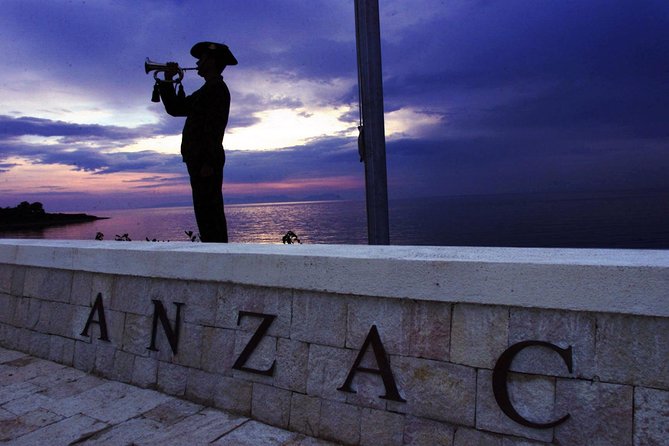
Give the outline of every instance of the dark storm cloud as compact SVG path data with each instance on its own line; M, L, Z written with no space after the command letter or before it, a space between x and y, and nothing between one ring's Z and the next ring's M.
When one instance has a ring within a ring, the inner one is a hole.
M180 156L166 155L150 150L135 152L110 152L109 149L121 147L149 134L149 127L132 129L115 126L82 125L29 117L16 118L0 115L0 159L16 157L27 159L36 164L55 164L72 166L76 170L107 174L126 171L134 172L153 171L164 173L177 171L180 161ZM20 137L26 136L49 137L57 139L56 143L42 144L25 142ZM4 164L6 171L17 165L14 164Z
M31 160L35 164L53 164L70 166L75 170L92 172L101 176L120 172L185 174L178 177L166 179L153 174L154 181L148 176L136 181L143 183L139 188L157 188L168 185L186 183L185 168L179 155L171 155L149 150L136 152L108 151L101 149L122 145L116 140L125 138L124 143L133 142L137 136L143 136L145 131L111 126L87 125L78 125L36 118L15 118L4 116L0 118L0 158L18 157ZM248 152L229 150L227 156L226 181L237 183L272 182L302 178L323 178L328 176L347 175L356 169L361 170L357 157L357 153L350 138L323 138L314 140L303 146L292 147L277 151ZM59 142L55 144L39 144L22 142L18 137L27 135L59 138ZM5 163L0 165L0 174L9 170L17 164ZM91 141L100 146L90 147Z
M573 141L546 139L531 139L521 134L516 136L442 139L438 140L403 140L393 141L388 144L388 175L392 196L481 194L492 193L555 192L645 189L667 189L666 173L669 168L669 159L666 155L666 146L653 143L640 144L636 141L612 147L608 145L603 147L579 140Z
M156 176L146 177L135 180L127 180L123 182L129 185L132 190L160 189L166 186L176 186L174 185L182 186L188 184L189 180L188 175L180 175L182 176L170 177L164 177Z
M92 140L103 139L113 140L121 142L133 141L141 137L150 136L151 129L146 126L134 129L116 126L107 126L91 124L87 125L70 123L34 117L13 117L0 115L0 138L14 137L32 135L32 136L59 137L64 141L82 139Z
M477 93L486 93L490 105L505 96L516 97L543 85L547 88L604 85L609 88L599 88L600 97L618 89L633 88L636 92L648 95L660 88L663 94L667 94L666 77L669 72L669 35L666 31L669 20L669 5L659 1L626 2L591 1L587 2L535 2L509 0L505 2L471 3L470 7L461 9L455 16L439 16L423 26L407 29L403 38L386 42L384 60L386 68L386 104L391 110L408 103L428 105L454 103L480 106ZM574 95L575 105L596 99L593 94L585 97Z
M74 170L97 173L101 175L122 172L145 172L168 173L180 172L181 166L181 157L177 155L168 155L153 151L127 152L107 152L94 148L57 144L39 145L20 143L0 143L0 157L17 157L30 160L33 164L52 165L62 165L71 166Z
M541 2L535 0L412 2L381 0L385 107L387 112L409 109L441 117L441 124L413 134L414 138L387 141L389 177L393 194L448 194L549 189L663 187L663 173L669 166L669 56L669 3L665 0L601 0ZM248 74L288 86L305 81L326 83L344 77L354 85L340 97L319 97L314 100L332 106L357 103L353 4L328 0L253 0L242 2L184 1L55 2L23 0L5 2L0 20L0 47L6 59L6 72L20 78L23 71L37 70L67 89L81 88L102 104L121 110L144 107L147 114L161 116L156 124L132 128L98 125L78 125L32 117L0 117L0 155L26 157L38 163L68 164L78 169L99 172L184 172L178 156L148 151L137 153L110 153L100 149L120 148L143 137L180 134L184 120L164 116L161 104L149 103L153 80L142 71L144 57L192 65L189 49L198 39L228 42L241 64L224 71L234 99L229 129L248 127L259 122L258 112L279 108L309 108L302 98L260 89L245 95L238 90ZM335 136L301 146L266 152L229 152L225 180L244 184L334 175L363 175L353 140ZM57 138L58 144L40 147L19 141L25 135ZM189 93L199 86L201 80L190 71L183 80ZM340 119L357 123L356 109ZM0 172L13 167L0 164Z
M410 106L425 112L436 112L444 117L442 126L425 138L388 142L389 175L399 189L397 193L484 193L504 191L652 188L668 188L663 172L669 168L669 57L669 3L653 0L638 2L532 2L512 1L471 3L451 15L436 15L425 26L406 28L403 37L384 41L386 111L391 111Z
M226 181L238 183L274 182L302 178L326 178L330 176L341 176L363 171L362 165L358 162L357 147L352 147L351 140L347 138L324 138L315 140L305 145L288 148L276 151L255 152L245 151L228 151L226 166Z

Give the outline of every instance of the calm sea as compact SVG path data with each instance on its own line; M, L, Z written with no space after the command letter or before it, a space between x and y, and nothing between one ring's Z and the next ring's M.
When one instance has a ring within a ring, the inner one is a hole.
M391 243L399 245L552 247L578 247L669 249L669 192L640 194L591 194L587 195L545 194L468 196L394 200L390 204L390 223ZM227 205L226 209L231 241L246 243L281 243L282 236L288 231L294 231L303 243L367 244L365 203L361 201L322 201L285 203ZM191 207L173 207L129 210L92 211L88 213L110 218L93 222L34 230L0 232L0 238L94 239L99 231L107 241L126 234L133 240L188 241L185 231L198 232Z

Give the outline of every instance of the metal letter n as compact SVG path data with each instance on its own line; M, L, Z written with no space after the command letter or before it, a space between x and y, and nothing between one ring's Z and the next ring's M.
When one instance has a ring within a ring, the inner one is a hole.
M147 349L154 351L158 351L156 344L157 327L159 319L174 355L177 354L178 343L180 330L180 310L184 303L172 302L177 308L174 329L170 324L166 311L161 301L152 299L154 306L154 311L152 327L151 344Z

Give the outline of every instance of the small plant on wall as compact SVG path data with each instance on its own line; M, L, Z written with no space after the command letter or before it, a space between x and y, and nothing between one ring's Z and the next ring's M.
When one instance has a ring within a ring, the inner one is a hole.
M296 243L301 244L301 242L298 236L292 231L288 231L282 238L282 243L285 244L292 244Z

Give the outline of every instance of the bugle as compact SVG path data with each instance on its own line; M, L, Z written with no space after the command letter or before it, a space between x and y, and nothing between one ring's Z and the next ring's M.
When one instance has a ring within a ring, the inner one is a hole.
M153 71L154 73L154 79L159 80L158 73L163 72L170 70L175 70L179 77L170 81L175 83L181 82L184 76L184 71L191 70L196 70L196 67L186 68L179 67L177 63L176 66L166 63L159 63L151 60L147 57L145 61L145 73L147 74ZM170 82L168 79L167 82Z

